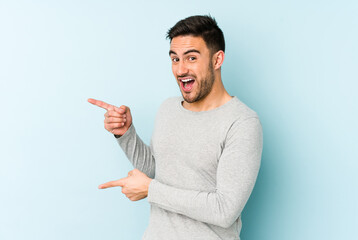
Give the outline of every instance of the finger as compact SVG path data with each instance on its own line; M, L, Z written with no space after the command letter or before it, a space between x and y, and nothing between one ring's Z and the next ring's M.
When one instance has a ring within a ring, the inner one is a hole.
M120 108L116 107L114 109L115 111L119 113L123 114L127 112L127 107L123 105L119 107Z
M121 192L126 195L131 193L129 191L128 188L124 187L123 187L122 188Z
M126 115L127 114L121 114L116 111L109 110L111 111L107 111L104 116L107 117L124 117L125 119Z
M137 201L141 199L142 198L140 198L136 195L127 195L129 196L126 195L127 198L131 201Z
M113 110L114 108L114 106L99 100L94 99L90 98L88 100L89 104L90 103L97 106L107 110Z
M128 197L130 201L136 201L141 200L136 196L132 196Z
M106 118L105 118L104 122L109 124L112 123L125 123L127 121L126 118L120 117L108 117Z
M112 187L116 187L121 186L119 187L124 187L127 178L123 178L118 180L108 182L100 185L97 187L100 189L104 189Z
M116 129L121 128L126 124L123 122L121 123L106 123L105 126L106 129L110 129L114 130Z

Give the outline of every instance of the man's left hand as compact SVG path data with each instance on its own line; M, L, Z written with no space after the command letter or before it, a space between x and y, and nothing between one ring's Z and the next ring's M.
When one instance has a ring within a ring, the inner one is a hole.
M153 179L149 178L146 174L137 169L133 169L133 170L129 172L127 177L118 180L112 181L99 185L98 189L104 189L112 187L116 187L118 186L122 187L122 193L126 195L126 197L130 199L132 201L137 201L147 197L149 185L152 180Z

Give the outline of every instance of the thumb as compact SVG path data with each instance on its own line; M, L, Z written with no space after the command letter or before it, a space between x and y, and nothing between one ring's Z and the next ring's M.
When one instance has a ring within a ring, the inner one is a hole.
M127 112L128 108L127 106L123 105L119 107L115 107L115 111L121 114L125 114Z

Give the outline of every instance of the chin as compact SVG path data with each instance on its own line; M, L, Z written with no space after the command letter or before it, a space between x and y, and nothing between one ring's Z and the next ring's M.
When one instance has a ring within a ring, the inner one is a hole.
M197 101L196 97L186 97L183 93L182 95L184 100L188 103L193 103Z

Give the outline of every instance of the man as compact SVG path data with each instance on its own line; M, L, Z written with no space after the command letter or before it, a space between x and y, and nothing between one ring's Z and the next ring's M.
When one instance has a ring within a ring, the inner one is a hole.
M180 21L167 32L170 40L170 49L169 53L172 63L172 71L181 91L182 97L169 98L161 105L156 118L155 126L150 146L145 145L137 134L133 125L130 109L126 106L117 107L94 99L89 99L90 103L106 109L105 120L105 128L115 135L119 144L135 168L129 172L128 177L100 185L100 189L118 186L122 186L122 191L132 202L146 197L151 205L150 223L142 239L152 240L169 239L239 239L241 227L241 213L253 189L260 166L262 147L262 129L257 114L240 101L237 97L231 97L224 88L221 77L221 69L224 59L225 44L223 34L214 19L209 16L192 16Z

